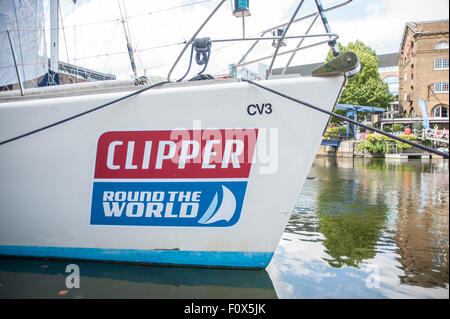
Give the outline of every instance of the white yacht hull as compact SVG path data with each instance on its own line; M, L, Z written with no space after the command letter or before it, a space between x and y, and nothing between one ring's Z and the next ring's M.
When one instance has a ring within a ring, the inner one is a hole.
M152 89L99 110L0 146L0 255L9 255L219 267L265 268L269 263L281 237L320 144L329 116L243 82L233 82ZM127 92L114 92L50 98L26 99L0 103L0 140L4 141L124 96ZM344 83L344 76L321 78L310 77L267 80L263 85L331 111L334 107Z

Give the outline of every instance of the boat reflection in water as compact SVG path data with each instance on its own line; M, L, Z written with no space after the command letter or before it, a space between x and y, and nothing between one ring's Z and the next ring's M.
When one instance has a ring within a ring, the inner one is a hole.
M0 298L133 298L137 299L148 298L156 299L161 298L167 299L188 298L236 298L240 299L253 298L269 299L277 297L268 273L264 270L215 269L199 268L150 266L146 265L67 261L9 258L0 258ZM76 264L79 269L79 288L67 288L65 280L75 283L70 277L74 274L73 270L66 271L66 267L71 264Z

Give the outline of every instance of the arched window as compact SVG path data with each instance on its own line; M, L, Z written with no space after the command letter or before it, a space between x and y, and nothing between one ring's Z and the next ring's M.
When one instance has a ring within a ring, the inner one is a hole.
M445 41L440 41L442 42L438 42L435 46L435 49L448 49L449 47L449 43Z
M432 113L433 115L433 117L448 118L449 116L449 111L447 106L443 105L439 105L434 108Z
M442 82L438 82L434 83L434 92L437 93L448 93L449 91L449 83L445 81L440 81Z
M449 67L448 58L438 58L434 60L434 69L437 70L449 69Z
M404 75L403 80L406 81L407 81L407 72L404 72Z
M415 117L415 111L413 107L410 111L410 117L413 118Z
M405 91L404 90L403 101L407 101L407 92Z

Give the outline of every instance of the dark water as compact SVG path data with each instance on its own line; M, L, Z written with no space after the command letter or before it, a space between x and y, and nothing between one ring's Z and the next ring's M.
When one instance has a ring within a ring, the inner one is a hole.
M0 258L0 298L449 298L448 244L449 240L449 176L448 161L441 160L425 161L365 160L317 158L298 199L296 207L272 261L266 270L236 270L142 266L138 265L85 262L74 262L80 269L79 288L67 288L66 266L73 262L63 261L35 260Z

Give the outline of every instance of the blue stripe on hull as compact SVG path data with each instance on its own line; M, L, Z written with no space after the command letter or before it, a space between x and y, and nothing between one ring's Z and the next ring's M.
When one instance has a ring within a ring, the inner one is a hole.
M169 250L149 250L127 249L111 249L89 248L57 247L21 246L0 246L0 255L31 257L41 257L104 261L125 262L138 262L154 264L186 265L193 266L218 267L253 268L264 268L269 264L274 252L242 252L220 251L191 251Z

